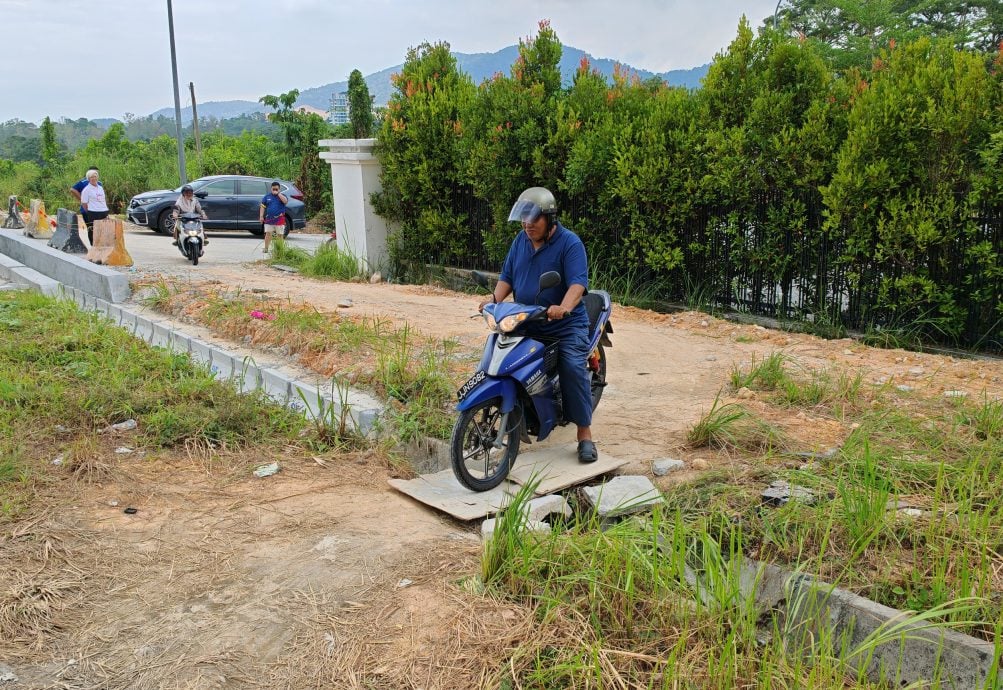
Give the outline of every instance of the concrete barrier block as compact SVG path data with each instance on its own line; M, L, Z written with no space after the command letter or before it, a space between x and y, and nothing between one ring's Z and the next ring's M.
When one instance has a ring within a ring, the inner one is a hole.
M2 227L6 229L24 229L24 223L19 210L20 205L16 195L11 195L8 199L8 208L6 217Z
M80 237L76 214L66 209L60 208L57 212L57 227L47 246L66 253L79 254L86 254L87 249Z
M38 199L32 199L30 203L29 219L24 231L25 236L40 239L51 239L54 233L50 220L45 211L44 202Z
M94 242L87 254L86 258L93 263L114 266L133 266L133 259L125 248L123 220L116 218L108 218L95 221L93 230Z

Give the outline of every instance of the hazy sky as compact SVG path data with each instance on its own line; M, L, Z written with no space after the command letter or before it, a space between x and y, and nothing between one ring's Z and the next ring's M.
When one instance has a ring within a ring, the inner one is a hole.
M187 84L194 80L198 101L257 100L260 96L345 80L353 68L368 74L403 62L408 47L445 39L457 53L492 52L535 33L538 20L548 18L563 44L656 72L705 64L734 38L739 19L744 13L755 27L775 10L773 0L282 0L172 0L182 106L188 105ZM166 0L0 0L0 23L6 64L0 73L0 122L15 118L37 122L46 117L122 117L127 111L140 116L173 104Z

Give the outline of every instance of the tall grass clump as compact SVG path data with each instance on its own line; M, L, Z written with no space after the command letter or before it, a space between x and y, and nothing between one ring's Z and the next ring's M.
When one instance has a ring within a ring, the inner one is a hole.
M781 431L758 417L743 406L736 403L721 404L720 393L715 399L710 410L690 430L687 435L687 442L694 447L708 446L721 449L763 451L784 447L787 442Z
M272 244L270 263L288 265L298 269L304 275L312 277L324 277L342 281L368 279L371 273L367 268L364 261L350 252L343 251L334 243L324 243L319 245L313 253L301 248L293 246L281 238L276 238Z

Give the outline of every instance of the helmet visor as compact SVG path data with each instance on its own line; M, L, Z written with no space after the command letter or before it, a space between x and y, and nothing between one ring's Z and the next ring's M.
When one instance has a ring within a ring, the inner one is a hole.
M516 221L522 223L534 223L543 213L541 207L535 203L529 200L517 200L513 206L508 217L508 221Z

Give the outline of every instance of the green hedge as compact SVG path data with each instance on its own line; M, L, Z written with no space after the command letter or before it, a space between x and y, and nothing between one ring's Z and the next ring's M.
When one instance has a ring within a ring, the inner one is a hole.
M560 88L560 42L545 22L536 36L520 43L520 56L508 75L499 75L476 87L458 70L446 44L424 45L408 54L379 133L384 191L374 198L378 211L400 227L391 238L391 259L400 277L431 263L496 268L517 228L504 221L510 206L522 188L543 184L557 193L564 223L581 234L594 261L594 278L605 285L642 281L648 298L730 307L832 327L906 331L939 342L1003 350L1003 172L1003 81L1000 57L964 51L925 39L884 49L869 70L836 74L808 42L765 29L757 37L743 19L733 44L715 57L701 90L688 91L618 73L610 84L583 62L571 86Z

